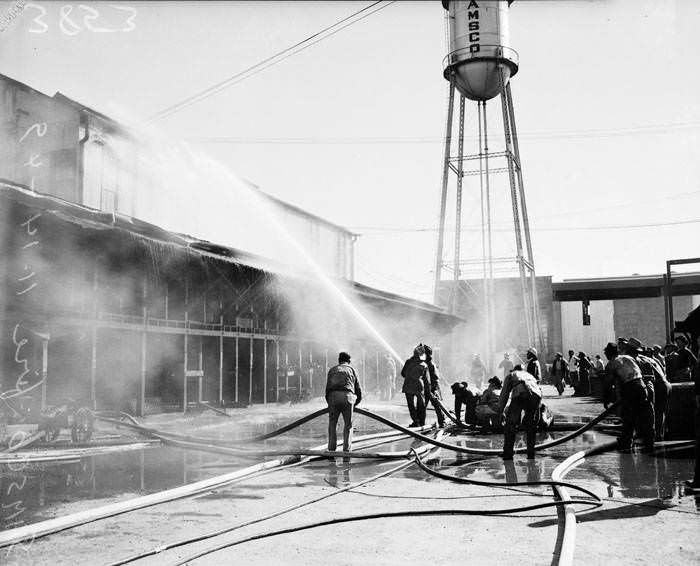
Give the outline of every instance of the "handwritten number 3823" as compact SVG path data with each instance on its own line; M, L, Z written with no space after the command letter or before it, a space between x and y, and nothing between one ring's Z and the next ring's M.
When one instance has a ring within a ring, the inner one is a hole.
M101 17L98 10L86 5L78 5L73 16L74 6L67 4L60 7L58 26L63 33L70 36L78 35L83 29L80 24L80 17L82 11L82 24L85 30L96 33L129 32L136 28L134 21L138 11L134 7L110 5L110 9L125 12L124 27L112 29L98 25L95 21ZM44 19L47 13L46 9L39 4L27 3L25 9L32 8L39 12L32 20L34 25L27 30L32 33L44 33L50 28Z

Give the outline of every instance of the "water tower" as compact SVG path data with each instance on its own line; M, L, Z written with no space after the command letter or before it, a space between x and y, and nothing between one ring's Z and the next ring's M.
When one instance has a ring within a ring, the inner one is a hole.
M494 349L494 265L509 264L508 269L517 269L520 281L519 288L527 330L529 345L541 346L538 321L535 271L510 83L519 68L517 52L510 47L508 23L510 0L441 0L446 13L449 48L444 63L444 76L449 82L449 97L445 141L438 239L434 282L435 302L441 301L454 313L462 275L475 266L483 275L483 295L480 309L483 314L486 358L490 359ZM515 257L494 257L492 224L494 196L508 199L512 209L512 224L515 240ZM479 190L481 257L470 260L463 257L463 190ZM503 151L490 151L486 107L486 102L500 96L505 146ZM479 142L475 153L465 152L465 124L466 100L476 102L477 131L473 137ZM451 259L444 257L450 179L456 179L454 209L454 247ZM502 172L508 174L510 194L498 195L493 190L492 175ZM457 153L453 153L455 90L459 98L458 106ZM451 272L450 295L440 294L440 284L444 272ZM494 160L505 161L502 167L494 167ZM464 181L478 178L478 183Z

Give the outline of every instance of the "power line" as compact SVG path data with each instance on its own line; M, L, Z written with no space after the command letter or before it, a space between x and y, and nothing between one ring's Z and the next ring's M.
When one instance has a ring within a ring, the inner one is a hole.
M304 50L383 9L397 1L393 0L371 11L370 10L384 1L379 0L313 34L289 47L231 76L152 115L147 121L156 121L171 115L191 105L201 101L262 71Z
M373 145L396 144L444 144L444 138L435 136L403 136L349 137L336 136L300 137L245 137L223 136L209 136L207 137L190 137L188 141L207 144L285 145ZM523 133L519 133L519 138L523 139L542 140L602 138L610 137L652 134L662 134L685 130L690 130L700 128L700 121L690 121L660 124L651 124L620 128L559 131ZM464 139L476 139L471 136Z
M537 228L530 227L531 231L540 232L583 231L600 231L615 230L634 229L658 227L679 226L700 223L700 218L669 222L640 224L616 225L590 226L547 227ZM411 228L392 228L370 227L352 227L351 230L357 231L363 236L378 235L384 233L408 233L437 232L438 228L433 227ZM461 227L462 231L476 232L481 230L480 226L471 225ZM497 232L511 232L513 228L494 228L493 230Z

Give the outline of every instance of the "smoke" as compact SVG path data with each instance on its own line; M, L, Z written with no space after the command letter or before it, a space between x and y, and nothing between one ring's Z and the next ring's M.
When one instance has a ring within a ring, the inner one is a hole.
M388 353L401 363L419 341L440 347L449 331L429 312L418 313L404 305L371 297L362 298L352 284L329 275L288 229L275 204L214 159L152 131L133 131L107 136L102 151L96 146L85 151L92 163L86 163L85 191L104 204L106 195L112 194L114 231L29 206L3 218L3 234L15 237L7 244L8 253L21 253L25 217L38 214L36 234L43 239L14 265L15 272L28 264L36 273L37 286L23 294L37 305L17 306L17 322L27 335L34 336L29 364L36 385L44 364L42 343L48 336L47 402L60 403L70 396L86 406L94 393L98 407L135 411L134 400L141 397L141 378L145 373L145 398L158 397L161 404L177 404L183 397L183 363L188 370L203 369L204 397L215 400L220 378L230 390L235 361L241 355L226 343L224 368L219 368L218 338L190 336L187 343L181 334L146 332L142 318L145 312L153 324L183 320L186 300L191 321L197 324L218 324L221 316L232 327L248 317L257 328L278 326L287 339L314 343L316 349L327 349L330 361L341 349L372 361ZM142 221L196 239L243 251L244 261L261 265L266 271L258 281L248 270L183 249L180 243L162 243L156 231L153 241L129 232L132 215L135 228L143 229ZM23 310L45 313L32 321L23 321ZM12 365L14 354L7 347L6 364ZM11 328L3 328L6 343Z

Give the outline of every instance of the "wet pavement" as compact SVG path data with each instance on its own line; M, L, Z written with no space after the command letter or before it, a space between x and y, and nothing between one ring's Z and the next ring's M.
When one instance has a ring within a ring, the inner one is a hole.
M256 461L170 447L155 447L84 458L78 462L24 466L0 466L0 486L3 496L2 530L190 483L251 465ZM75 555L64 563L77 563L90 556L90 547L78 543L110 530L112 540L108 543L119 555L131 552L118 546L141 531L152 533L141 544L154 544L181 532L209 529L235 510L236 516L261 515L269 507L311 496L320 490L344 487L397 466L397 461L353 460L349 463L323 460L210 492L188 501L163 505L78 528L34 543L35 550L50 548L53 541L63 540L58 546L65 549L75 548ZM670 528L674 520L699 523L700 499L684 494L683 482L693 476L694 449L671 447L651 455L610 452L594 456L570 472L565 479L591 490L604 500L604 508L578 513L578 522L605 525L608 520L632 519L643 523L659 519ZM447 504L465 498L488 505L501 498L532 503L532 497L517 489L510 491L457 485L435 478L413 466L342 496L353 499L362 508L386 504ZM553 469L571 454L610 441L613 437L594 431L541 453L533 462L519 456L508 464L499 459L457 454L441 450L430 455L429 465L456 476L489 481L537 481L550 479ZM207 412L193 415L158 415L147 420L147 426L219 440L239 439L270 431L322 407L321 401L302 405L257 407L236 411L230 419ZM254 448L311 447L325 443L327 420L324 416ZM501 448L501 435L469 435L445 437L445 441L482 448ZM585 419L599 412L600 406L579 401L562 401L563 414L577 414ZM397 402L367 407L402 424L406 419L406 409ZM545 513L523 525L546 534L545 541L557 522L554 513ZM365 417L357 417L356 436L387 430L384 426ZM415 443L409 439L378 446L376 450L404 450ZM525 491L552 500L550 487L530 487ZM540 443L565 433L542 434L537 438ZM34 554L31 561L17 563L50 563ZM161 520L165 516L172 532L168 537ZM700 556L697 544L687 556Z

